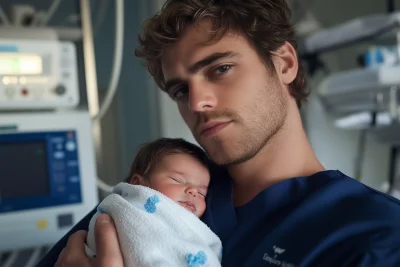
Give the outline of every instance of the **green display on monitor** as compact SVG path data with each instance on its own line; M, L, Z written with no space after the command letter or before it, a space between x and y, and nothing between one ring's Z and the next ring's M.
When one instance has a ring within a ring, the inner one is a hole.
M34 75L41 74L43 69L41 56L36 54L32 54L10 53L0 53L0 75L30 75L28 74Z

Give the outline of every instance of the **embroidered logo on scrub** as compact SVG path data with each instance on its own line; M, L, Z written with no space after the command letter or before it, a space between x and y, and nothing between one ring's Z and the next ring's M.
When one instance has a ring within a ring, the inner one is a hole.
M144 206L145 210L149 213L155 213L157 209L156 206L157 203L161 201L157 195L152 195L154 196L149 197L146 202Z
M269 263L268 266L272 266L289 267L296 267L295 264L286 262L286 261L282 259L282 257L285 253L286 251L287 250L277 246L273 246L272 251L273 249L273 253L272 254L264 253L263 258L264 261ZM271 255L273 254L274 256Z
M206 263L207 261L207 257L205 253L206 252L200 251L195 255L194 255L191 253L187 255L187 261L188 267L200 267Z

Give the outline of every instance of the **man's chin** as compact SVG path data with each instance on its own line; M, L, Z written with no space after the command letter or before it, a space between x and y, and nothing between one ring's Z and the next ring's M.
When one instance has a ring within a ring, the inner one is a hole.
M210 158L216 165L223 166L230 166L240 164L245 162L251 159L254 155L255 154L250 153L246 154L242 154L238 153L236 154L232 152L230 154L228 151L218 150L212 150L214 151L207 152L207 153Z
M209 157L215 164L223 166L229 165L235 163L237 157L233 156L234 155L233 151L229 151L231 147L228 146L221 142L221 140L216 138L212 139L211 138L207 140L201 140L197 141L206 152Z
M210 152L210 150L206 150L208 155L213 162L218 165L223 166L229 165L234 161L231 157L227 156L225 151L216 149L212 149Z

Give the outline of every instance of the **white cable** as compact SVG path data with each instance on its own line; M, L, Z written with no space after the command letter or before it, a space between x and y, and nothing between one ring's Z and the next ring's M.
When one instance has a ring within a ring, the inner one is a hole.
M0 18L3 23L3 24L8 25L10 25L10 22L2 7L0 5Z
M97 185L99 189L107 193L112 193L113 191L114 187L109 185L104 182L99 178L97 178Z
M61 0L53 0L52 4L48 10L46 16L43 21L43 24L41 25L46 25L50 20L53 15L54 15L58 8L61 2Z
M25 267L34 267L35 265L38 261L41 255L42 249L42 247L38 247L34 249L29 259L25 265Z
M3 267L12 267L16 261L19 255L19 251L15 251L11 253L8 258L2 266Z
M114 59L111 80L104 100L97 115L94 115L92 119L95 120L101 120L108 110L116 93L120 75L122 65L122 61L124 36L124 0L115 0L115 6L116 12L115 16L116 28L115 38L114 55Z

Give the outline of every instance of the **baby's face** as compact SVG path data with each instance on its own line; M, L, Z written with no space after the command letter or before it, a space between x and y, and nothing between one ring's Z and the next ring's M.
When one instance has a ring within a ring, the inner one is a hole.
M150 177L146 180L144 185L149 187L162 193L199 217L204 213L206 207L205 200L210 179L210 175L208 169L194 157L186 154L173 154L165 156L153 172Z

